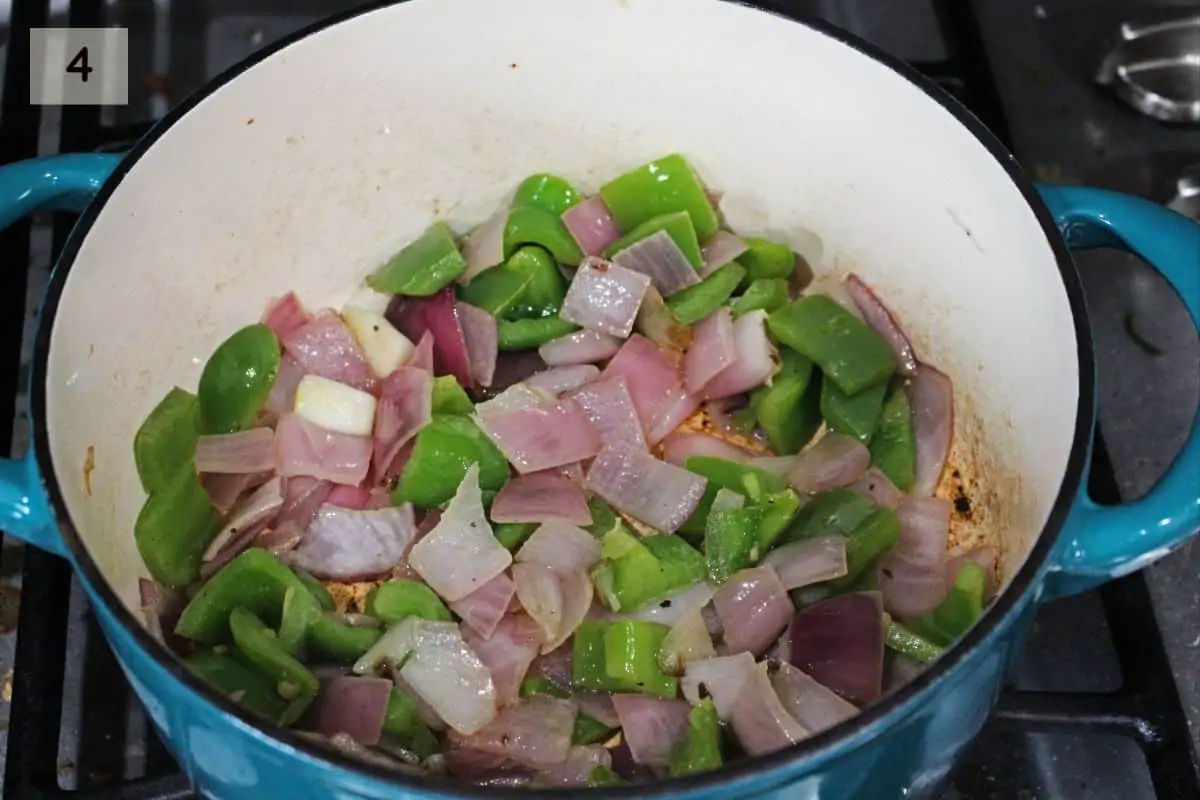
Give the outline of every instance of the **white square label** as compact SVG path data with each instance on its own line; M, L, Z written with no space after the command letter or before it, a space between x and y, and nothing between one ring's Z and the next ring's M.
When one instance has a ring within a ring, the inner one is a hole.
M32 28L30 32L30 96L32 105L95 105L122 106L128 104L129 73L128 56L128 28Z

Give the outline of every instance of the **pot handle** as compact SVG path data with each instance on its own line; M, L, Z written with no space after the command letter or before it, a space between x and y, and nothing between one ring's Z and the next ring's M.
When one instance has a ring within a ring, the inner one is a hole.
M1163 556L1200 530L1200 414L1196 417L1186 444L1161 481L1144 498L1118 506L1106 507L1096 504L1087 493L1087 473L1091 469L1090 452L1079 496L1068 517L1046 588L1046 599L1080 592L1142 568ZM1042 185L1038 187L1069 248L1074 249L1117 246L1139 256L1160 272L1180 296L1194 324L1200 332L1200 226L1178 213L1144 199L1104 190Z
M6 228L21 217L36 211L82 211L97 193L122 159L118 154L67 154L16 162L0 167L0 228ZM31 447L22 458L0 460L0 528L27 543L64 557L66 552L49 505L33 452ZM9 268L25 269L25 265L13 265Z

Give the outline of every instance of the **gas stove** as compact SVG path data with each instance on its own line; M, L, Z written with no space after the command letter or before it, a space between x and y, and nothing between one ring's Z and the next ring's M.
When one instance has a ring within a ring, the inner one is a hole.
M1135 800L1200 798L1195 756L1200 702L1200 550L1188 545L1153 567L1086 594L1042 607L1012 680L979 740L935 795L940 800L1045 799ZM1124 22L1139 26L1179 17L1195 3L1147 4L1090 0L771 0L762 4L784 14L817 15L912 63L964 103L1007 143L1037 179L1107 186L1185 209L1200 207L1200 129L1168 126L1148 117L1094 80L1105 56L1120 47ZM57 151L121 151L192 89L259 48L348 5L324 0L5 0L0 6L7 46L0 109L0 158L5 162ZM0 555L0 694L12 705L0 707L0 768L5 798L69 797L155 800L193 796L118 669L65 562L7 540ZM1097 502L1112 503L1139 497L1158 479L1182 446L1200 394L1200 347L1177 298L1157 274L1131 256L1103 250L1079 256L1100 362L1101 422L1091 489ZM0 261L7 265L0 294L0 439L20 454L28 441L26 381L38 296L73 220L45 215L0 234ZM129 28L130 104L115 108L40 108L28 104L28 28L48 26Z

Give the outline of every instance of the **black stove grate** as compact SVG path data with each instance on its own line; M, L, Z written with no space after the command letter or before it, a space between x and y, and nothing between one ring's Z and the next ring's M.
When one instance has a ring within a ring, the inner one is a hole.
M82 625L72 626L72 576L65 561L30 549L24 554L22 598L2 796L6 798L77 798L89 800L179 800L195 796L142 714L140 726L128 724L141 711L91 616L85 612ZM1134 743L1144 755L1155 796L1172 800L1200 800L1200 789L1186 720L1143 577L1134 574L1097 591L1124 680L1116 692L1006 691L980 739L950 777L941 796L969 800L989 798L1089 796L1086 778L1069 787L1049 786L1028 756L1027 738L1043 733L1060 733L1082 738L1110 733ZM942 0L935 5L952 54L948 60L915 65L966 105L1003 139L1008 140L1004 112L991 75L971 3ZM13 0L0 120L0 161L5 163L37 155L42 111L28 102L29 28L47 25L50 0ZM21 347L27 277L23 270L7 269L0 295L0 442L11 442ZM59 152L121 150L149 129L149 124L105 127L98 108L64 107ZM84 637L81 702L76 725L63 726L69 631ZM0 264L29 264L31 226L21 221L0 235ZM1097 439L1091 492L1098 502L1117 503L1120 498L1103 442ZM77 27L105 26L104 0L70 0L69 25ZM63 789L60 739L75 734L74 789ZM54 254L60 252L74 219L63 214L54 220ZM139 752L139 767L128 770L129 748Z

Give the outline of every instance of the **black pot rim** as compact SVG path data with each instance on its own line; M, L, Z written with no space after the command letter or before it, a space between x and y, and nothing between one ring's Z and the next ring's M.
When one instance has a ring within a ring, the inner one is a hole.
M712 773L636 786L639 798L671 798L720 787L728 789L758 781L775 784L779 772L806 762L827 762L849 741L869 736L879 723L942 681L969 658L996 629L1007 625L1036 585L1074 501L1084 473L1094 417L1094 353L1080 278L1063 240L1033 184L999 140L967 108L907 64L851 34L822 21L789 15L741 2L792 23L801 24L845 44L901 75L950 113L977 138L1003 168L1037 218L1054 253L1074 319L1078 361L1078 404L1070 456L1049 517L1026 561L980 622L949 652L905 686L881 699L852 719L778 753L739 762ZM122 179L158 139L200 102L253 66L302 39L356 17L407 0L378 0L313 24L261 50L208 82L176 107L133 146L80 217L52 272L35 345L31 393L36 460L66 545L77 568L107 608L141 648L201 702L210 703L278 746L293 749L310 759L432 797L513 800L529 796L531 791L432 783L361 762L240 713L234 702L211 691L185 668L181 660L151 636L117 596L88 553L71 519L55 476L45 423L47 364L55 315L70 271L84 239ZM626 798L630 787L588 790L596 798ZM575 796L576 792L542 791L541 796Z

